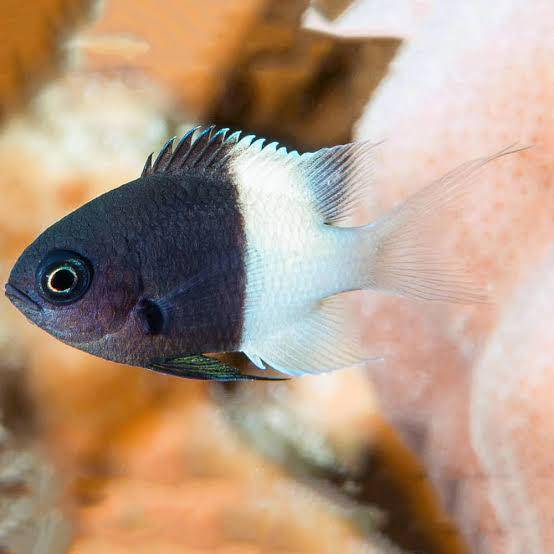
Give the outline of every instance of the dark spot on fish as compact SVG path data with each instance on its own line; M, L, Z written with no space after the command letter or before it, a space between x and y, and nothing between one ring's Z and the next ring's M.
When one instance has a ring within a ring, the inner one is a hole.
M164 313L158 304L154 301L147 299L142 299L137 306L137 314L146 333L152 335L157 335L163 332L165 320Z

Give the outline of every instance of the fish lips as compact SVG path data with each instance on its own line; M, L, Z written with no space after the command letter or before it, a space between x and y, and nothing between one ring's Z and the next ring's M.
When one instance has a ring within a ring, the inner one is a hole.
M9 282L5 284L5 294L15 307L25 314L34 319L43 311L42 306L34 300L26 293L14 285Z

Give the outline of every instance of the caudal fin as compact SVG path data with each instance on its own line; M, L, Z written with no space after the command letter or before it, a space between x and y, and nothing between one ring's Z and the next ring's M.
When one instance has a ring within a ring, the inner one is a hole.
M469 161L413 195L404 202L364 229L367 240L366 244L370 258L367 267L367 288L382 290L418 299L468 304L492 302L491 294L471 278L465 265L451 256L447 256L437 247L439 234L437 223L442 217L442 225L449 209L457 207L462 199L471 191L472 183L486 164L499 158L526 149L509 147L490 156Z

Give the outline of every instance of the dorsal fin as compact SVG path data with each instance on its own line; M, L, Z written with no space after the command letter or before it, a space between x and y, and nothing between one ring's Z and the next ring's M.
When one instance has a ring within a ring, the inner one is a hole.
M380 143L358 142L324 148L312 153L303 154L299 161L300 168L309 188L312 192L317 209L326 223L334 225L343 221L354 213L358 205L362 203L374 181L373 168L375 154L374 149Z
M204 128L197 126L187 131L175 146L176 137L170 138L162 148L153 162L153 153L147 159L142 172L141 177L165 173L173 174L184 171L192 170L198 173L211 173L217 171L233 152L237 154L243 153L251 147L257 152L268 147L264 146L265 139L258 139L253 135L243 136L241 131L232 132L227 128L216 129L214 125ZM275 142L268 146L276 146Z
M362 204L374 182L373 167L375 156L375 148L378 144L366 142L353 143L324 148L315 152L300 154L295 151L288 152L276 143L265 145L263 138L251 141L243 147L246 137L237 146L233 154L234 165L240 174L239 181L260 188L260 195L272 188L280 193L292 192L287 183L294 183L294 189L306 192L315 211L324 223L334 225L343 222L355 213L357 206Z
M148 157L142 173L142 177L158 174L175 174L189 171L199 174L216 174L227 161L241 162L242 171L247 171L258 184L270 181L277 167L286 168L287 178L298 179L300 184L310 191L314 207L324 222L330 224L339 223L353 213L357 204L362 200L373 181L372 166L374 155L372 149L377 145L366 142L354 143L336 146L301 155L295 151L290 151L276 142L269 143L253 135L242 135L241 131L230 133L228 128L216 130L215 126L195 127L186 133L175 146L175 136L162 147L154 162L152 154Z

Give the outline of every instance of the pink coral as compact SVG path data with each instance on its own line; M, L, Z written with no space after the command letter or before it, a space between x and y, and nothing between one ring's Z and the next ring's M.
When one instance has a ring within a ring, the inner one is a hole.
M375 207L385 208L462 162L494 152L510 144L534 145L529 151L494 164L476 183L475 193L464 207L463 220L445 226L444 247L469 259L474 272L485 277L500 298L498 308L468 308L439 305L429 308L413 302L372 297L363 304L367 343L382 345L388 362L371 370L383 408L421 455L447 507L476 552L544 553L554 551L552 487L547 475L554 459L551 446L554 432L552 413L552 321L552 263L542 262L554 240L554 164L554 3L548 0L531 2L471 0L460 2L438 2L426 17L407 19L406 40L357 127L357 139L383 139L379 186L372 199ZM379 20L366 23L369 34L375 35ZM533 279L525 280L535 267L541 268ZM383 20L381 34L387 34L388 23Z

